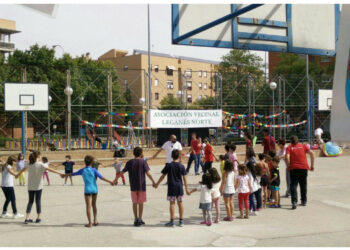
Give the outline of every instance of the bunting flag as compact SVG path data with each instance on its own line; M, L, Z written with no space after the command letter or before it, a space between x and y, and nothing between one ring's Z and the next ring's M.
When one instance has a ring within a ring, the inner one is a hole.
M306 121L308 120L304 120L302 121L297 123L287 124L278 124L276 125L266 124L259 122L252 123L242 126L234 126L230 127L224 126L221 128L232 130L238 130L243 129L248 127L252 127L254 126L258 127L275 128L286 128L298 126L302 125L308 122Z
M262 118L269 119L281 116L282 114L286 113L286 110L283 110L282 112L270 115L264 116L266 115L260 115L256 113L250 114L237 114L224 111L223 112L224 114L233 118L234 119L241 119L245 118L250 117Z
M139 115L143 113L142 111L138 111L140 112L124 113L108 112L99 112L100 115L106 116L110 115L117 116L132 116Z
M112 124L102 124L94 123L83 120L82 123L84 125L88 125L94 127L104 128L108 128L112 127L114 128L129 129L142 130L149 129L149 127L142 127L132 126L128 126Z

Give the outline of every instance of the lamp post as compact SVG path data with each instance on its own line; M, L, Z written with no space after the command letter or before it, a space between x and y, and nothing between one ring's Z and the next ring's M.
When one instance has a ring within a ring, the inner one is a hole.
M79 127L79 139L81 138L82 122L82 104L84 100L84 96L80 96L79 101L80 99L80 112Z
M52 97L50 96L48 96L48 129L49 141L51 144L51 131L50 126L51 128L50 121L50 104L52 100Z
M55 137L56 133L57 125L55 124L53 124L54 135Z
M142 98L139 99L139 102L142 107L142 126L144 126L145 117L144 116L144 111L143 113L144 109L144 106L146 102L146 99L142 97ZM144 129L142 129L142 145L144 145Z
M272 114L276 113L275 112L274 105L274 91L276 90L277 86L276 82L271 82L269 85L269 86L272 91ZM275 129L273 126L273 136L275 136ZM275 119L273 116L273 125L275 125Z
M67 85L65 89L64 88L64 93L67 97L67 125L66 129L67 133L67 142L68 150L72 149L71 148L71 95L73 94L73 90L70 86L70 80L68 77L67 84Z

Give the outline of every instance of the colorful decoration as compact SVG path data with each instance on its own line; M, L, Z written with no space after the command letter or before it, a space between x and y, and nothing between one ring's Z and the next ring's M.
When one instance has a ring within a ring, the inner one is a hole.
M224 114L233 118L234 119L241 119L249 117L263 118L268 119L275 118L280 116L284 113L286 113L286 110L283 110L282 112L266 116L264 115L260 115L256 113L250 114L237 114L224 111L223 112Z
M140 112L127 113L123 113L107 112L99 112L99 114L105 116L109 115L118 116L132 116L139 115L143 113L142 111L138 111Z
M343 153L342 148L340 148L336 143L330 142L328 142L323 145L320 146L320 148L325 157L336 157L342 154Z
M275 128L287 128L292 127L299 126L303 124L307 123L307 120L302 121L297 123L287 124L280 124L276 125L266 124L259 122L252 123L242 126L236 126L230 127L224 126L221 128L233 130L238 130L243 129L248 127L252 127L254 126L258 127Z
M149 127L145 127L129 126L120 125L112 124L102 124L94 123L83 120L82 123L84 125L88 125L93 127L108 128L113 127L113 128L130 129L141 130L150 129Z

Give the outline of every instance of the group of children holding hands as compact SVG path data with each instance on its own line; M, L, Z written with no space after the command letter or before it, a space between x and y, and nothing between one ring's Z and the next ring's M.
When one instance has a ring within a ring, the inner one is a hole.
M84 158L85 167L75 172L73 170L74 163L70 156L66 156L66 160L63 164L65 168L65 174L49 168L48 159L40 156L40 152L32 152L29 157L29 163L25 165L23 155L19 155L17 161L18 173L14 172L12 168L16 159L10 155L6 163L1 164L2 180L2 188L6 198L1 217L11 217L6 213L10 201L13 209L13 218L19 218L24 216L17 213L13 181L14 177L19 179L21 185L25 184L24 172L28 170L28 191L29 199L27 207L25 220L26 224L34 222L29 217L33 203L36 202L37 216L36 223L41 223L41 196L43 185L43 178L46 177L49 184L48 172L59 174L66 182L69 177L73 186L72 176L82 175L84 183L84 194L88 223L85 227L98 226L96 204L98 192L97 182L98 178L112 185L117 185L120 177L125 186L124 173L128 172L134 216L134 226L142 226L146 223L142 220L143 210L143 205L146 201L146 176L150 179L154 188L158 188L161 182L167 177L167 199L170 204L170 221L164 226L175 227L175 202L179 209L179 227L184 226L184 212L183 201L184 193L190 195L196 191L200 192L199 207L202 211L203 219L200 223L208 226L220 222L220 197L223 196L227 216L222 219L226 221L234 221L234 194L238 192L239 214L237 218L248 219L250 215L257 215L257 211L261 210L262 206L266 207L268 198L273 197L271 207L280 207L280 201L279 188L280 180L278 164L280 159L272 153L270 155L258 154L259 162L255 162L255 153L251 150L247 150L245 164L239 164L235 151L237 147L233 144L226 144L226 154L220 156L221 163L220 167L221 177L216 168L210 167L207 172L202 174L202 178L197 187L190 190L188 186L185 167L179 161L181 152L175 148L172 152L172 162L166 164L162 171L159 180L155 181L152 176L146 160L143 156L143 148L137 147L133 149L134 158L128 161L122 169L122 163L117 158L112 166L116 169L116 175L114 180L108 180L101 175L98 170L99 163L92 156L88 155ZM212 207L216 208L216 216L214 221L212 217ZM91 209L94 215L92 220Z

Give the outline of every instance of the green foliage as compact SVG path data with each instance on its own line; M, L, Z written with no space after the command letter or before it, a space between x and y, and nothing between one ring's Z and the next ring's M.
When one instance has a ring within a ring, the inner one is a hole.
M256 88L261 87L262 83L263 73L265 73L261 70L264 65L262 62L262 58L256 55L252 54L248 51L244 50L234 50L236 49L230 51L227 55L223 55L221 63L217 67L218 72L222 75L222 93L223 105L239 105L246 104L246 100L248 85L248 73L254 83Z
M34 45L24 51L16 50L9 56L7 64L0 58L0 82L22 82L23 71L26 70L26 78L27 82L40 83L48 83L50 94L52 98L50 105L50 119L55 121L59 130L65 131L65 123L66 97L64 92L67 82L68 69L71 77L71 85L73 89L72 102L74 113L74 106L80 106L80 96L84 97L83 104L92 106L96 105L107 105L107 74L111 74L113 94L113 105L121 105L122 109L114 110L117 112L123 112L128 111L124 105L129 103L128 96L123 94L118 79L116 70L112 62L108 61L99 61L89 60L82 56L73 58L68 53L64 54L62 58L55 58L55 53L54 49L44 46ZM94 121L101 116L96 112L86 112L87 114L83 119ZM47 113L43 112L39 112L34 115L40 120L46 121ZM72 117L72 124L79 125L79 118L73 114ZM0 87L0 105L3 105L3 84ZM42 126L34 118L32 121L34 128ZM107 111L101 106L101 111ZM2 106L0 112L4 113Z
M190 105L189 109L205 109L205 110L209 109L213 109L217 108L217 102L215 97L207 97L196 101L191 105Z
M160 109L175 110L181 109L180 101L172 95L167 95L161 100L160 105Z

